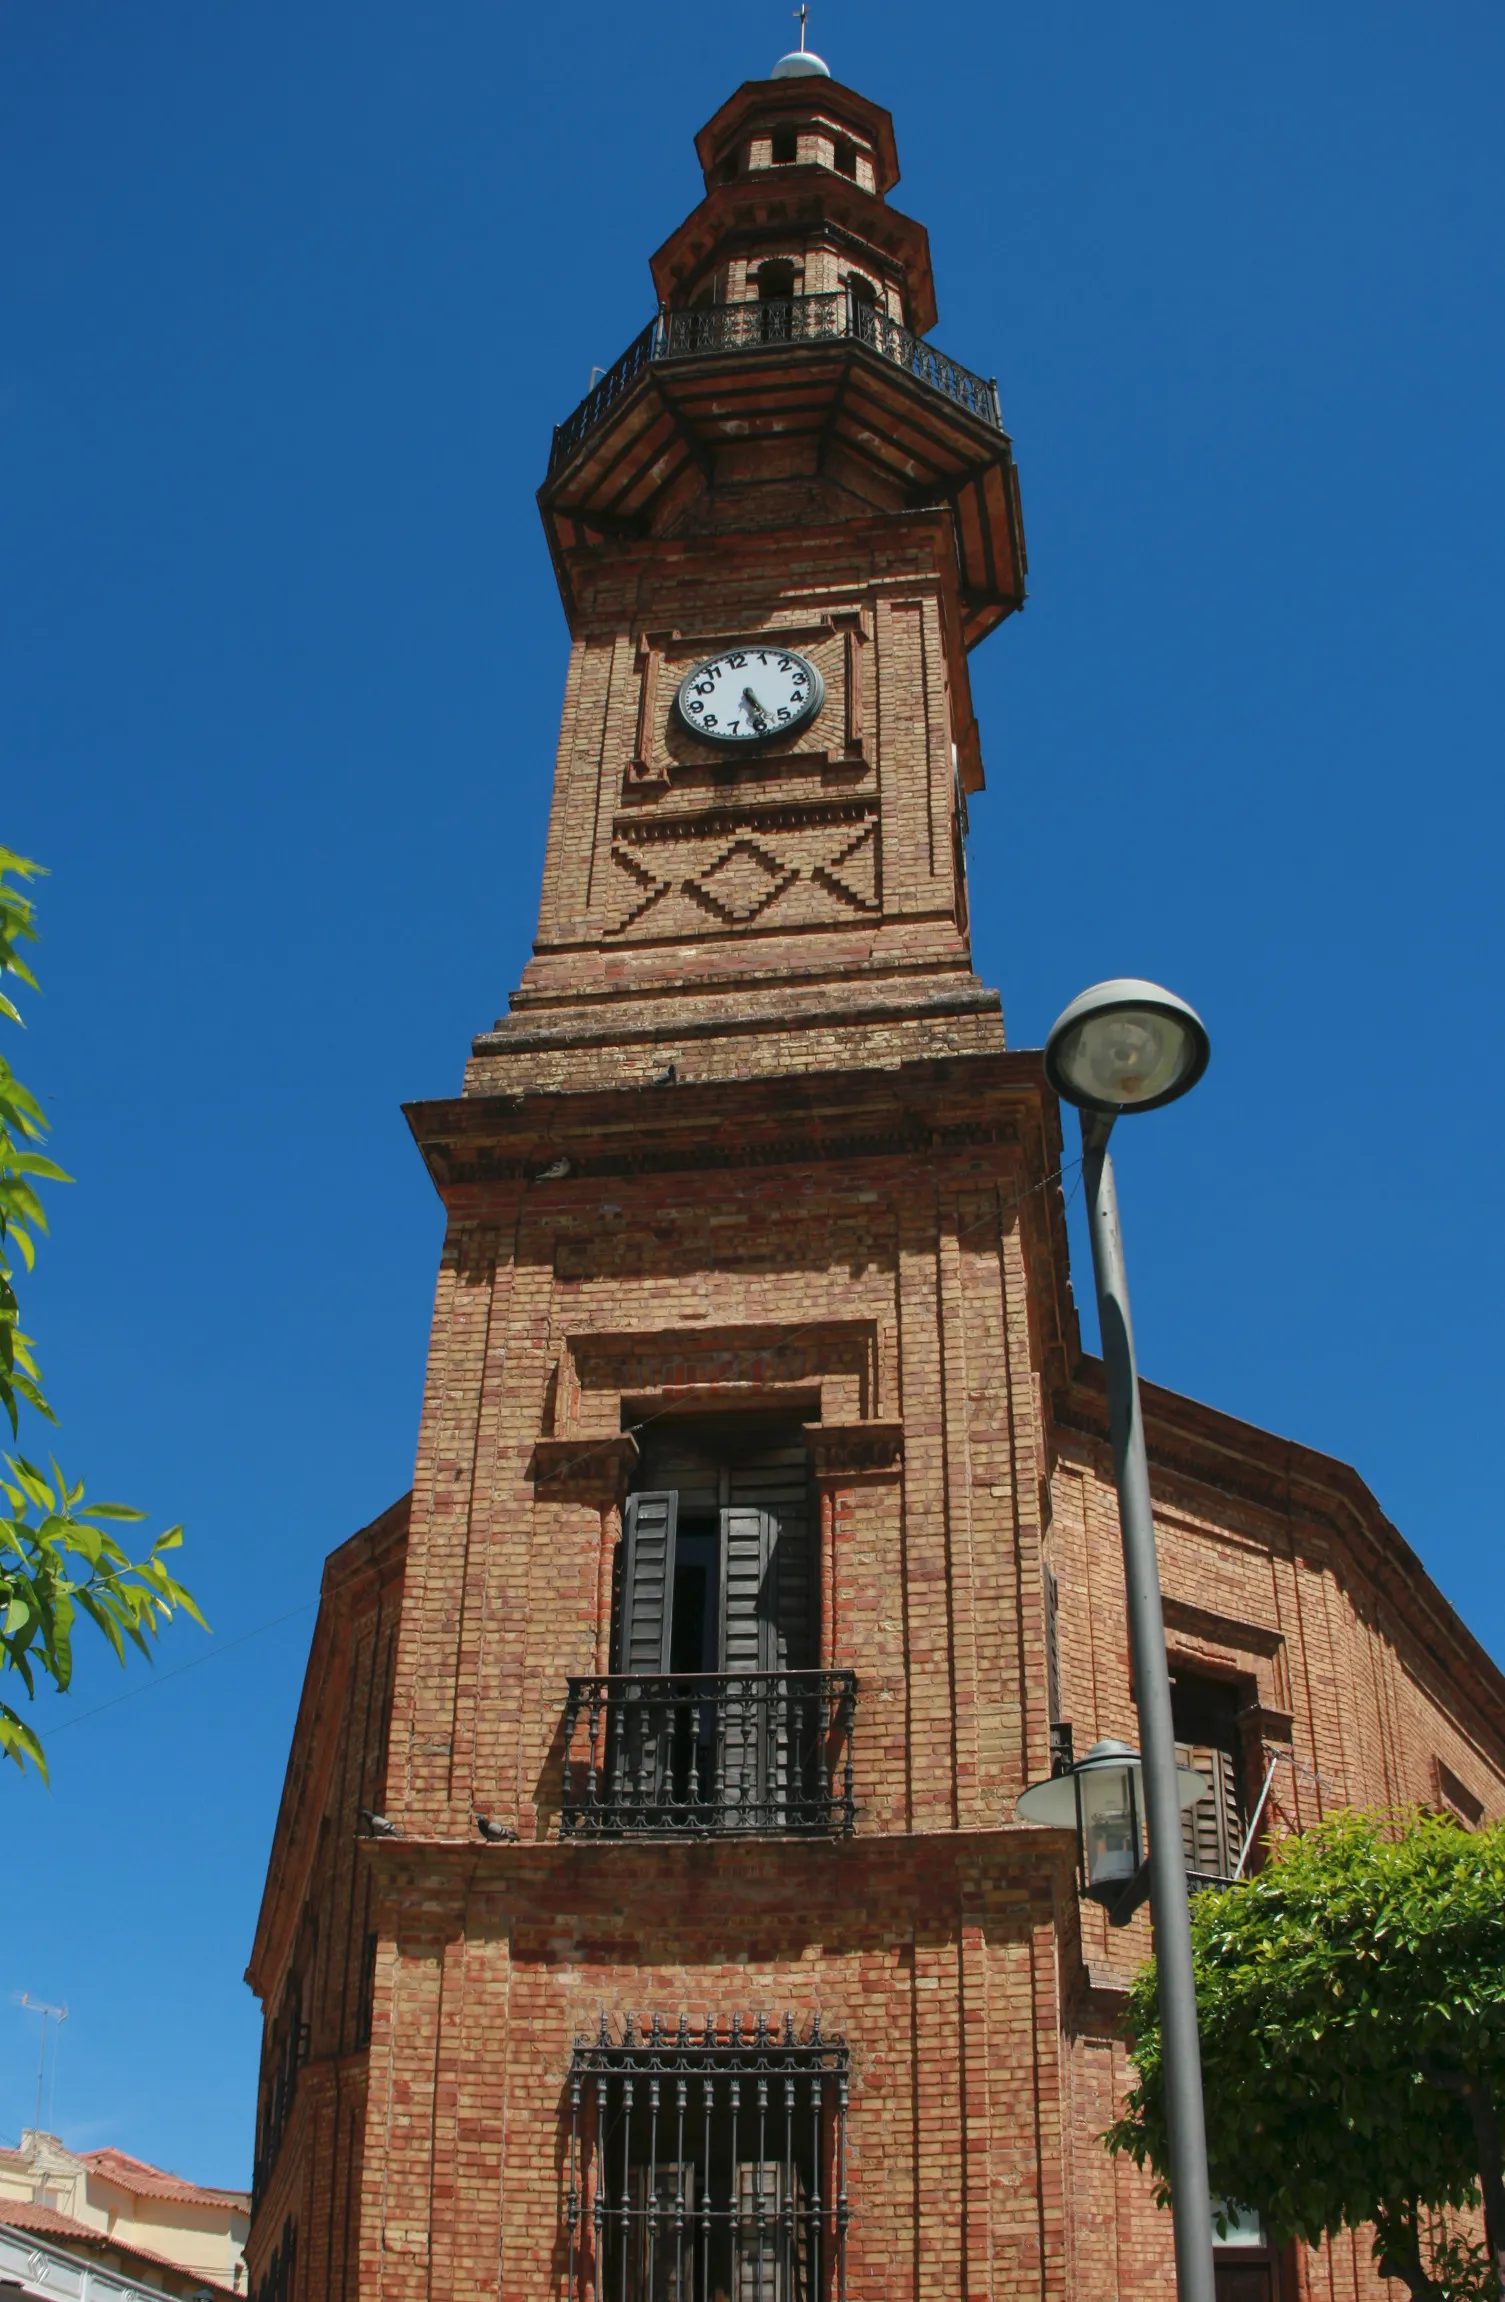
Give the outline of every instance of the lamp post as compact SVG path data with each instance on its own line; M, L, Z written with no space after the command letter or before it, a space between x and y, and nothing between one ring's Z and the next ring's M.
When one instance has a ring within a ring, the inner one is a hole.
M1179 2302L1215 2302L1212 2226L1188 1896L1180 1822L1181 1809L1156 1548L1125 1265L1108 1137L1119 1114L1156 1108L1188 1092L1205 1070L1210 1053L1207 1031L1191 1007L1160 987L1134 978L1097 985L1077 997L1060 1016L1047 1041L1044 1070L1051 1087L1080 1110L1085 1183L1120 1514L1149 1848L1149 1879L1164 2047L1165 2097Z

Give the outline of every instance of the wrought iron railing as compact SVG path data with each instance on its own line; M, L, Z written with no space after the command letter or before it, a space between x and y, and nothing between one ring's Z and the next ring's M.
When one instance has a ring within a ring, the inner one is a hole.
M780 299L721 304L680 311L664 311L646 327L564 423L555 428L549 472L570 460L615 402L651 364L687 358L849 340L859 343L996 430L1003 430L995 381L974 374L880 311L843 290Z
M561 1833L566 1836L692 1836L778 1832L850 1834L856 1825L850 1738L857 1690L855 1674L840 1670L726 1674L611 1675L569 1679L564 1725Z

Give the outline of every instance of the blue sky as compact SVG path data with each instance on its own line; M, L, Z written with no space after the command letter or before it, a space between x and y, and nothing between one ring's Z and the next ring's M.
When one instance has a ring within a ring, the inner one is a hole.
M49 1706L54 1791L0 1781L0 2138L32 2117L37 2028L11 1991L68 2003L55 2118L77 2144L116 2143L207 2181L248 2180L258 2017L242 1980L324 1553L408 1485L440 1222L397 1106L456 1089L470 1034L503 1010L531 935L567 639L533 502L554 424L650 314L646 258L697 198L692 134L739 81L766 72L792 32L780 0L534 10L504 1L0 1L0 840L44 859L44 995L15 1059L48 1100L70 1189L28 1297L71 1469L191 1530L184 1562L216 1633L172 1632L155 1684L89 1656L68 1706ZM904 206L932 230L943 349L998 381L1023 476L1032 600L973 660L988 776L970 841L977 962L1027 1045L1082 984L1127 971L1167 980L1207 1015L1214 1066L1189 1102L1125 1131L1119 1163L1142 1362L1151 1376L1355 1463L1477 1633L1505 1657L1498 1470L1500 1230L1494 1207L1505 1076L1481 1002L1499 986L1503 19L1482 0L1214 6L817 0L811 44L897 118Z

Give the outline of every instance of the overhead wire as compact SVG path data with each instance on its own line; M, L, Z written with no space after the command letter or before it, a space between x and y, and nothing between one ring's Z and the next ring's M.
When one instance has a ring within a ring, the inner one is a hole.
M217 1643L207 1652L164 1672L157 1672L105 1702L48 1726L49 1738L75 1727L178 1677L201 1667L318 1606L320 1600L315 1596L222 1644Z

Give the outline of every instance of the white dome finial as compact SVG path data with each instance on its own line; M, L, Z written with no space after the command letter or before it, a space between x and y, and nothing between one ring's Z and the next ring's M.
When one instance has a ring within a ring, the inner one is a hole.
M802 0L802 4L794 13L800 24L800 48L782 57L774 67L770 78L787 78L809 76L831 76L829 68L824 61L806 49L806 33L809 10L807 0Z

